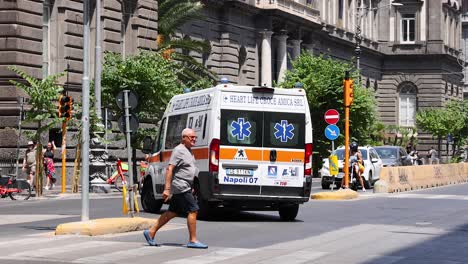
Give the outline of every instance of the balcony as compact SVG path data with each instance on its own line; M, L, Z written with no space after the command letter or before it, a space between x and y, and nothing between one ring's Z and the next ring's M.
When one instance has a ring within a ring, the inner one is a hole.
M311 21L318 23L320 22L319 0L237 0L238 2L242 2L260 9L271 10L279 10L305 19Z

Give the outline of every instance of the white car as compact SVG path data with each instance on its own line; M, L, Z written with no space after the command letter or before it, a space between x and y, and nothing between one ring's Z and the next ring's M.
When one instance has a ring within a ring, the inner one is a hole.
M361 152L364 162L365 169L363 175L362 173L364 184L366 189L370 189L373 185L380 177L380 172L383 164L381 159L376 151L373 147L366 146L362 147L359 147L359 151ZM333 154L338 156L338 161L339 173L334 177L330 176L329 166L329 162L328 158L323 160L323 165L320 171L322 189L329 189L331 184L334 182L338 188L341 186L341 182L344 174L343 170L344 158L345 154L344 147L339 147L341 148L336 149Z

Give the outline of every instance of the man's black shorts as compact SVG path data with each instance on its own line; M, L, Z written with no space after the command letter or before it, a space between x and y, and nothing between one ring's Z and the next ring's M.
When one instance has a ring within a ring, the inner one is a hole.
M199 207L191 191L187 191L187 192L177 194L173 194L170 201L168 211L170 211L178 214L179 215L184 215L190 212L194 212L199 210Z

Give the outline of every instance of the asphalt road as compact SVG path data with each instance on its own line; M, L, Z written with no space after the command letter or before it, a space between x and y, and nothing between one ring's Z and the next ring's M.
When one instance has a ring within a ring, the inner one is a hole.
M147 247L141 232L135 232L94 237L72 236L53 236L52 232L57 224L80 220L81 200L68 198L24 201L0 200L0 235L4 238L0 243L0 263L115 263L123 261L137 263L333 263L425 263L468 263L468 207L468 183L419 191L395 194L374 194L370 192L362 193L359 199L350 201L311 201L303 205L295 222L281 222L276 212L243 212L238 214L226 212L217 216L213 221L198 221L198 239L210 246L208 250L194 250L183 247L187 240L187 232L184 218L176 218L158 234L157 239L162 247ZM90 201L90 218L100 218L121 216L119 198L97 197ZM159 217L152 214L140 213L142 217ZM317 183L313 191L322 191Z

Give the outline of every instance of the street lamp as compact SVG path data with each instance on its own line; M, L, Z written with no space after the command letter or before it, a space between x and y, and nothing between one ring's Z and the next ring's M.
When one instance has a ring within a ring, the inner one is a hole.
M361 31L361 22L364 15L369 11L374 11L384 7L393 6L403 6L403 4L401 3L395 3L394 0L391 0L391 2L392 3L381 6L375 7L361 7L361 1L363 0L358 0L356 4L356 28L355 37L356 45L355 49L356 61L356 67L359 73L360 69L360 65L361 45L362 40Z

